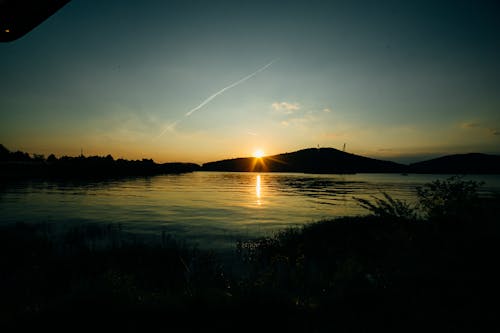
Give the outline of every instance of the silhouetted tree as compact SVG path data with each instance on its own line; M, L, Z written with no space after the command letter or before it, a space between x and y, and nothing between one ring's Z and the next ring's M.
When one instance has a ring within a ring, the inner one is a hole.
M33 159L36 161L45 161L45 156L42 154L33 154Z
M31 159L28 153L23 152L19 151L17 151L15 152L10 154L13 161L30 161Z
M52 163L56 162L57 160L57 159L54 154L50 154L47 159L47 162Z
M0 161L4 161L8 160L10 153L10 151L1 144L0 145Z

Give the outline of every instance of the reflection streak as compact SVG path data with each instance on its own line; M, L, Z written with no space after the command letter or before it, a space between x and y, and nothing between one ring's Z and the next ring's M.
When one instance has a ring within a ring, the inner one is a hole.
M258 175L256 177L256 184L255 189L257 200L257 204L260 205L261 205L261 177L262 176Z

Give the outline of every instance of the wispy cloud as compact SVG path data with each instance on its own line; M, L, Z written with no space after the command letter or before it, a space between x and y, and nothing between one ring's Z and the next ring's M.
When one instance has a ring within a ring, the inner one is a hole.
M496 136L500 135L500 131L496 128L491 128L493 127L486 126L481 123L475 122L464 122L459 124L459 128L466 130L474 130L479 131L485 133L485 132Z
M330 108L326 107L312 107L305 106L296 102L276 102L271 105L277 116L277 120L282 127L287 127L300 129L302 130L311 129L315 126L321 126L321 121L328 117L328 113L332 112Z
M464 122L460 124L460 127L464 129L475 128L481 127L479 123L469 122Z
M284 114L291 114L295 111L299 110L300 109L300 105L297 103L279 102L275 102L271 105L273 109L274 110Z
M284 120L280 122L281 125L285 127L300 127L304 128L309 124L319 119L311 112L309 112L299 117L295 117Z

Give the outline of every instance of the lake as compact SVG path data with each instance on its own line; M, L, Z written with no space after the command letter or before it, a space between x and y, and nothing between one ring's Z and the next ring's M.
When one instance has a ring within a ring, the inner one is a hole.
M198 245L202 248L222 249L232 247L237 240L270 235L279 230L289 227L340 216L363 214L367 212L357 205L352 197L369 198L373 195L380 196L383 191L394 197L411 201L415 199L416 187L430 181L450 177L442 175L357 174L351 175L326 175L279 173L193 172L194 173L101 181L70 181L62 182L34 180L2 183L0 187L0 223L47 223L53 225L73 225L85 223L121 224L124 230L147 237L159 237L162 231L175 237ZM465 178L486 182L480 191L484 196L500 191L500 175L478 175Z

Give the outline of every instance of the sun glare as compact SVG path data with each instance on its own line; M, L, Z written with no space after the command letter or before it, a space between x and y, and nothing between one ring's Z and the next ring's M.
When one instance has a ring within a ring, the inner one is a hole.
M254 157L257 158L262 158L264 156L264 152L261 150L256 150L253 154Z

